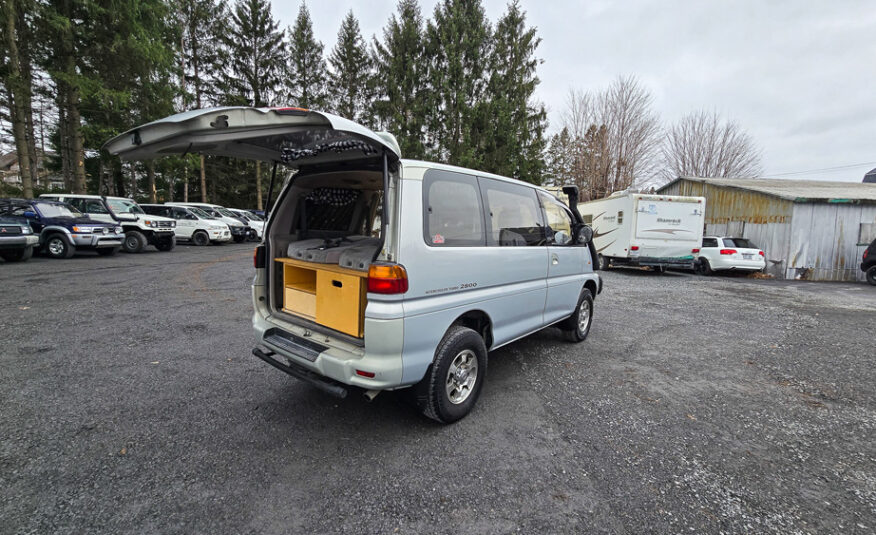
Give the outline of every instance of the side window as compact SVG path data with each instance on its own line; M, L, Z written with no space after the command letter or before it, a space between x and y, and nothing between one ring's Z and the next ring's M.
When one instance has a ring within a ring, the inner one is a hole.
M485 245L484 222L480 196L476 178L463 174L444 171L430 170L424 178L424 239L429 246L474 246Z
M623 222L624 213L623 211L619 211L617 214L617 222L619 225L624 223Z
M704 238L703 241L702 247L707 248L713 248L718 246L717 243L717 239L715 238Z
M509 246L536 246L545 244L546 235L535 190L528 187L511 184L496 180L480 178L481 193L486 207L487 220L489 228L488 235L488 245Z
M582 214L583 223L587 224L588 225L592 225L593 219L593 218L592 214L585 214L587 215Z
M98 214L106 214L108 213L106 209L100 201L93 200L89 200L81 199L80 205L84 204L84 210L78 206L74 205L81 211L85 213Z
M572 242L572 224L573 220L571 212L557 200L546 194L539 192L539 199L545 214L548 226L552 232L552 243L555 245L570 245Z
M84 205L84 199L75 198L71 198L66 200L66 202L80 211L84 213L88 213Z

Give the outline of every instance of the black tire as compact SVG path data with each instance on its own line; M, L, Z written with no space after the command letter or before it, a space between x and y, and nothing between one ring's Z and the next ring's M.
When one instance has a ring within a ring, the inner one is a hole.
M169 239L167 239L156 242L155 246L157 250L163 252L170 251L174 249L176 244L176 238L177 237L173 236Z
M601 270L605 271L609 269L609 265L610 265L609 259L601 254L598 254L597 259L598 257L598 269Z
M707 259L703 258L699 258L695 263L694 269L697 274L705 276L711 275L713 272Z
M209 236L206 232L202 230L197 230L192 236L192 244L199 246L207 246L210 242Z
M435 359L419 385L424 391L422 413L428 417L445 424L460 420L468 414L476 403L485 381L487 368L487 351L482 337L474 330L454 324L447 332L436 350ZM453 397L448 388L458 394ZM452 368L460 371L452 375ZM474 379L469 382L473 371ZM460 380L464 383L460 389Z
M103 248L96 249L97 253L101 256L113 256L117 254L123 247L105 247Z
M876 266L872 266L867 270L866 275L867 282L871 285L872 285L876 286Z
M59 259L69 259L74 255L76 250L74 246L68 243L64 237L60 234L52 234L47 237L44 248L46 253L50 258Z
M144 234L135 230L125 232L125 236L123 242L123 248L126 253L139 253L144 249L148 242Z
M240 243L244 242L247 238L245 234L243 235L238 235L233 237L233 241L236 243Z
M571 316L559 324L560 329L563 331L565 338L571 342L576 343L584 341L589 334L593 320L594 304L594 299L590 290L585 288L580 295L575 311ZM587 316L582 320L584 313Z
M33 246L28 246L21 249L15 250L3 251L0 255L5 261L10 262L21 262L26 261L32 257L33 251Z

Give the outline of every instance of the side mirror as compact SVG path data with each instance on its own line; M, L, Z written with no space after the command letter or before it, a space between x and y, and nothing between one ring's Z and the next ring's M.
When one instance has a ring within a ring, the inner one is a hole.
M32 219L38 219L37 215L34 211L28 210L23 213L24 217Z
M593 232L592 228L588 225L583 225L577 231L576 240L578 244L585 245L591 242L593 238Z

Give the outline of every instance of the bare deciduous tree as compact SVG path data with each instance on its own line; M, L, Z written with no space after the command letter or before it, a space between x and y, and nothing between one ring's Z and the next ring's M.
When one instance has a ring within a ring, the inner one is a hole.
M597 93L571 91L568 98L567 110L563 118L564 131L567 138L552 140L553 150L558 151L565 150L571 154L551 154L570 162L569 173L580 188L582 200L601 198L615 191L623 190L651 179L657 170L661 129L657 115L652 111L652 95L633 77L617 77L608 88Z
M760 149L756 146L753 139L734 121L725 121L715 112L698 111L685 116L668 129L662 151L666 168L664 173L668 179L682 176L711 177L755 177L762 173Z

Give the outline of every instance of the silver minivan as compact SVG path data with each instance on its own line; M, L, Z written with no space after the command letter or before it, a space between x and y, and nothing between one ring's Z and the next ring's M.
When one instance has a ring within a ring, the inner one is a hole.
M446 424L462 418L473 408L486 378L488 352L553 324L572 342L584 341L591 327L595 296L602 291L602 279L594 271L592 233L577 214L577 188L565 187L572 209L543 189L517 180L453 166L402 159L395 138L334 115L296 108L226 107L185 112L139 127L108 142L106 149L126 159L145 159L173 153L202 153L260 160L274 164L268 199L269 206L278 167L291 170L267 219L263 242L254 252L253 325L260 343L252 353L275 367L341 398L354 386L371 398L382 390L408 389L425 415Z

